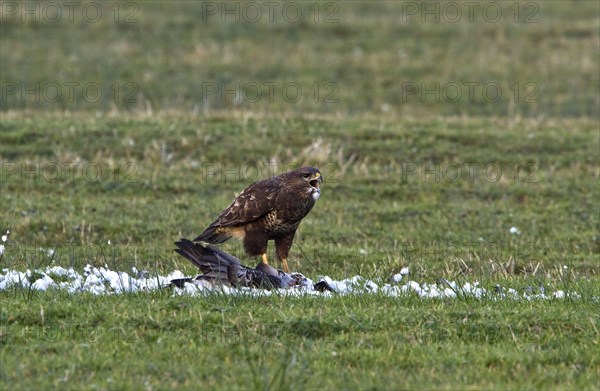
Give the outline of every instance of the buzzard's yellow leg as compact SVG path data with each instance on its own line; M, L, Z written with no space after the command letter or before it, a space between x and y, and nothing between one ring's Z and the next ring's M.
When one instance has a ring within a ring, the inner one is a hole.
M284 272L289 273L289 269L287 261L284 257L281 261L282 268Z
M260 256L262 257L262 261L264 264L268 264L268 261L266 253L264 253Z

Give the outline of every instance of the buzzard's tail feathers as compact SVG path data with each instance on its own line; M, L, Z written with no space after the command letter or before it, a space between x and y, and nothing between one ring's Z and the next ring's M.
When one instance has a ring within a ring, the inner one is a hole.
M208 227L205 231L193 240L193 242L199 242L199 241L211 244L220 244L230 239L231 235L221 233L217 233L217 227Z

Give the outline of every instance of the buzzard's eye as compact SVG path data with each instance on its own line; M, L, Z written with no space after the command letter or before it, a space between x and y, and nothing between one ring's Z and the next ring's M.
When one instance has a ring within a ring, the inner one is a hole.
M303 178L309 178L310 176L310 174L303 174L303 176L302 174Z

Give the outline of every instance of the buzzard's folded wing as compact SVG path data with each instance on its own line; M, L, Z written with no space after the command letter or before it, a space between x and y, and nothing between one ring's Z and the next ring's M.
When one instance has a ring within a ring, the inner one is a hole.
M234 226L247 223L255 220L266 214L274 208L280 188L277 180L270 179L259 181L251 185L242 192L220 215L212 225L225 226Z
M216 232L218 228L240 226L256 220L273 210L276 204L276 200L280 190L279 182L274 178L259 181L251 185L242 192L220 215L217 219L206 228L204 232L194 239L194 243L200 241L215 244L221 243L229 239L231 235Z

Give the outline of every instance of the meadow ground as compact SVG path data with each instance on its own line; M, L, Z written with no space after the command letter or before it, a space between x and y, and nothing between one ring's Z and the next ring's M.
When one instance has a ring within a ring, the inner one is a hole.
M394 299L378 295L315 298L173 297L169 291L103 297L12 288L2 292L2 381L13 388L79 387L90 388L188 387L223 388L459 388L591 388L598 380L599 296L597 223L598 169L593 157L599 134L593 121L567 120L423 119L255 117L242 114L205 116L171 115L94 117L78 115L4 114L2 154L29 166L5 177L2 193L2 219L12 229L2 259L3 267L22 270L61 264L81 270L86 263L127 271L133 266L161 273L178 269L193 275L194 269L172 251L174 239L194 236L255 174L257 167L276 156L288 165L314 163L324 166L323 196L302 226L292 251L291 267L313 278L323 273L340 279L358 274L381 282L407 265L412 280L434 282L440 277L458 281L477 281L490 290L496 283L522 291L529 287L580 293L580 298L543 301L474 299L428 300L412 295ZM449 182L447 167L464 162L488 164L503 175L479 172L473 180L463 168L463 176ZM80 168L101 166L102 178L73 166L72 177L51 167L56 160L80 161ZM244 156L246 163L229 162L229 171L216 170L213 162L223 162L229 156ZM227 243L225 249L242 256L239 244ZM281 140L275 154L269 150L273 137ZM427 168L411 162L428 162Z
M132 266L162 274L178 269L194 275L195 269L172 251L175 239L197 235L248 183L302 164L319 165L325 177L322 196L301 226L291 252L290 266L312 278L326 274L338 279L358 275L380 282L407 266L414 281L476 281L491 291L497 283L518 290L577 292L577 296L546 300L496 300L489 298L422 299L413 293L396 299L379 294L317 297L174 296L169 290L102 296L11 287L0 292L0 383L6 389L88 388L289 389L594 389L599 385L600 297L598 75L598 3L554 2L502 3L505 17L494 23L484 20L432 23L411 16L404 22L394 2L334 4L336 23L316 23L309 3L301 3L308 20L248 23L203 16L201 3L138 3L137 23L128 24L107 19L54 23L22 22L18 13L3 18L0 62L3 91L0 130L0 231L11 230L0 258L0 268L22 270L58 265L82 270L86 263L129 272ZM447 89L420 96L421 83L496 84L505 92L498 101L483 95L454 102ZM285 95L252 101L247 83L274 83L297 83L308 98L296 101ZM98 83L104 93L95 101L76 87L71 98L49 95L56 82L65 91L70 82ZM237 89L242 98L210 90L213 86ZM238 242L222 246L245 260ZM522 93L534 93L535 100L515 99L515 87ZM39 93L19 95L40 81ZM510 5L519 4L518 24L511 13ZM533 10L537 23L524 23ZM122 100L134 90L135 101ZM127 3L114 3L125 13Z

